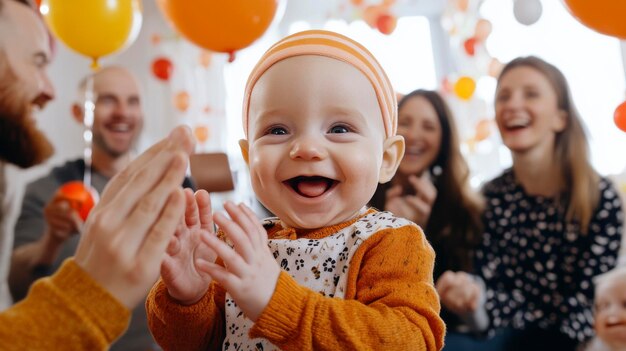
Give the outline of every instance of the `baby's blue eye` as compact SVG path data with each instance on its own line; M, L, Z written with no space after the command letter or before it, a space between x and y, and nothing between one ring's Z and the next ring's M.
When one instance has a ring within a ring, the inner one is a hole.
M269 130L269 134L278 135L283 135L287 134L287 132L284 128L280 127L274 127Z
M333 126L329 131L329 133L349 133L349 131L347 127L340 125L336 125L338 126Z

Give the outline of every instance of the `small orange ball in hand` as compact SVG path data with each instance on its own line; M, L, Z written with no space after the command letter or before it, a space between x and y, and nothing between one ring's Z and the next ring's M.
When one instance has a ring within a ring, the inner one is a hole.
M95 189L85 185L82 181L71 181L62 185L57 191L56 195L57 197L67 201L72 209L73 209L78 213L80 218L85 221L91 210L95 205L99 199L98 194Z

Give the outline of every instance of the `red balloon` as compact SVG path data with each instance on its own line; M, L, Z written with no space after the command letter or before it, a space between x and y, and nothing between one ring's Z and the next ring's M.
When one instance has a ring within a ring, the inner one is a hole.
M159 57L152 62L152 71L155 77L159 79L164 81L168 81L172 74L173 70L173 66L172 62L168 59L163 57Z
M79 215L84 222L86 220L92 208L94 207L98 200L98 195L94 188L86 186L82 181L71 181L62 185L57 191L56 197L60 198L67 201L72 209L74 209Z
M626 132L626 102L624 102L618 106L615 111L614 116L614 121L617 127L621 130L625 132Z

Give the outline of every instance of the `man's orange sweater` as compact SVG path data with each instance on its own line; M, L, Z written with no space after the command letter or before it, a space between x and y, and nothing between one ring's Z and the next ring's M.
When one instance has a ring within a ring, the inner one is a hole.
M130 311L105 290L86 273L70 258L59 269L53 276L35 281L27 297L9 309L0 313L0 350L27 350L31 351L46 350L82 351L87 350L106 350L126 330L130 317Z

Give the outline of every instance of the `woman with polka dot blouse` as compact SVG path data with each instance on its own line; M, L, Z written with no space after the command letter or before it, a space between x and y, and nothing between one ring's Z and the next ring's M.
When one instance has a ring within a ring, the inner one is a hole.
M536 57L522 57L512 61L505 66L498 80L495 102L496 121L504 144L511 150L514 166L484 186L487 207L483 215L485 230L482 245L476 250L476 266L486 285L486 309L490 318L490 334L506 335L506 350L575 350L578 343L593 336L593 277L612 269L616 264L624 218L618 192L608 180L598 175L589 162L587 141L580 118L573 104L565 77L556 67Z

